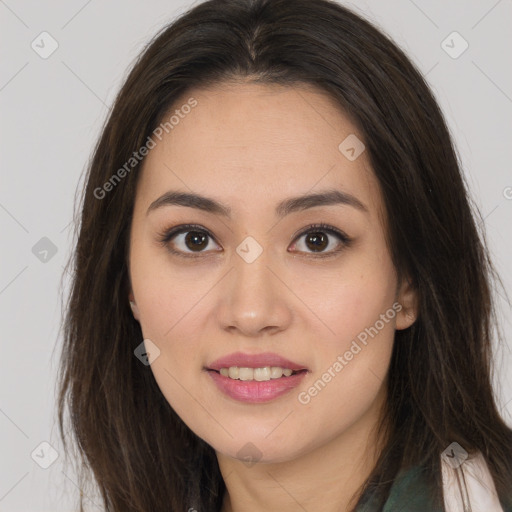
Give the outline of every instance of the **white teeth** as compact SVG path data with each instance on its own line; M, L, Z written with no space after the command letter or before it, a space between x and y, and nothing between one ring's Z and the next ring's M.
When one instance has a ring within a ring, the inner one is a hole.
M253 380L254 378L254 371L252 368L248 368L240 367L242 368L238 368L238 377L239 379L244 381L249 380Z
M265 367L261 368L255 368L253 372L253 376L254 380L259 381L267 381L271 379L271 368L269 367Z
M267 381L273 379L281 378L283 375L289 377L294 372L290 369L284 369L280 367L269 367L269 366L258 368L238 367L235 366L227 368L220 368L220 374L231 379L238 379L244 381L254 380L259 381Z
M279 378L282 377L283 373L283 371L281 367L271 367L270 377L273 379Z

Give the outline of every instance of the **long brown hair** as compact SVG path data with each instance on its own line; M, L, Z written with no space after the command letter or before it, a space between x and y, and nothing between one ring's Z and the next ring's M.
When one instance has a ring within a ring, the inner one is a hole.
M484 235L477 226L483 219L470 197L445 120L424 78L402 51L377 28L346 8L330 0L210 0L195 6L161 31L140 55L119 93L103 129L89 165L76 236L76 250L68 264L72 279L65 312L58 396L58 423L64 446L68 450L64 421L67 407L83 488L93 474L106 510L120 512L185 511L194 506L199 511L219 512L225 488L214 450L187 427L166 401L149 369L134 356L134 349L142 342L142 332L128 305L128 235L141 163L127 169L126 162L142 147L177 99L192 87L239 80L267 83L313 85L329 93L358 126L383 196L389 221L388 244L399 277L410 276L419 294L419 317L410 328L396 332L389 378L385 428L388 440L365 486L383 505L399 469L420 465L427 468L432 496L441 504L440 454L455 440L469 453L480 451L486 459L503 506L512 506L512 432L499 415L492 388L492 326L497 325L492 284L500 280L489 258ZM124 166L126 173L105 192L105 185Z

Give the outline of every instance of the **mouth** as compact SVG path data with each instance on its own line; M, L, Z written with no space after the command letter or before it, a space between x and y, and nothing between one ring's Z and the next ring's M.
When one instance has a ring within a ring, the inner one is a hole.
M267 352L255 354L236 352L217 359L203 368L209 376L219 391L226 396L239 402L256 404L271 401L286 394L299 385L310 371L304 364L294 362L275 353Z

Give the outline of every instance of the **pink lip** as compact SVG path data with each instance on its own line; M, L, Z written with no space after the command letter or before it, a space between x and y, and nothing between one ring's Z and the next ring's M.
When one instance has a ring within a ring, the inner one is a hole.
M306 370L288 377L283 376L277 379L272 379L268 381L242 381L228 378L213 370L209 370L208 373L220 391L221 391L233 399L249 403L260 403L270 401L288 392L292 389L299 385L302 380L308 372Z
M259 368L267 366L276 366L293 370L298 370L307 369L306 366L294 362L282 357L277 354L268 352L257 354L247 354L240 352L236 352L218 359L208 365L206 369L219 371L222 368L228 368L234 366L252 368Z
M217 386L219 390L236 400L251 403L260 403L272 400L286 393L300 384L302 380L309 371L304 365L289 360L274 353L267 352L258 354L247 354L240 352L236 352L218 359L208 365L205 369ZM300 372L287 377L285 376L267 381L242 381L223 376L219 372L221 368L228 368L233 366L251 368L256 368L276 366Z

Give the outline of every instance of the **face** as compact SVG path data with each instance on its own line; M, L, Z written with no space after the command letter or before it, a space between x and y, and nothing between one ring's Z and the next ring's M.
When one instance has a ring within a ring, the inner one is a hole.
M406 283L398 289L397 277L385 240L385 209L365 151L358 156L364 138L329 96L314 88L259 85L246 83L191 91L174 106L177 110L192 97L198 102L193 109L183 109L178 121L147 154L139 181L130 236L129 269L133 315L140 323L144 337L161 351L151 364L151 370L166 399L191 430L222 454L241 459L250 451L262 462L280 462L294 459L375 419L378 406L385 400L385 382L396 329L405 329L415 320L415 295ZM213 366L255 368L292 366L298 373L280 376L280 370L239 370L238 380L212 370ZM201 202L165 197L170 192L197 195L211 200ZM263 355L260 359L214 361L232 354Z

